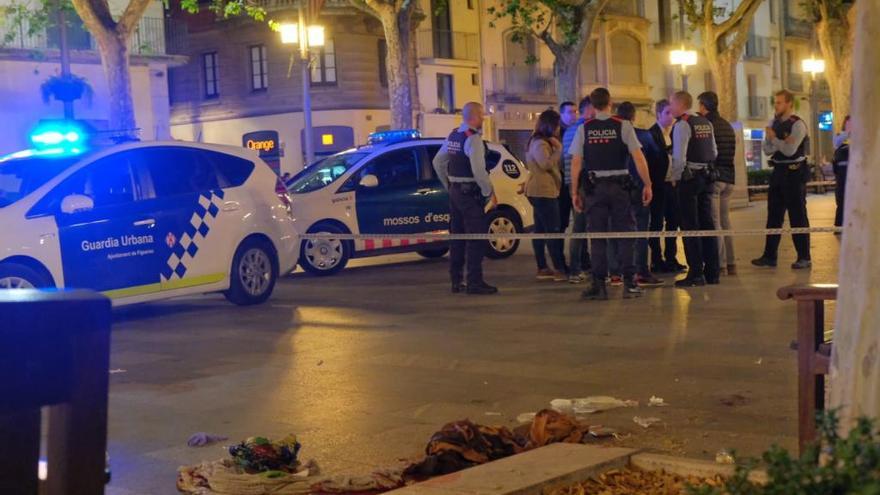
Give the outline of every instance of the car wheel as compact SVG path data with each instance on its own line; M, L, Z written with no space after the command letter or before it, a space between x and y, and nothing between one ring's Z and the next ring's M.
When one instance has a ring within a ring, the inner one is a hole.
M21 289L44 288L51 286L51 282L38 272L27 266L14 263L5 263L0 266L0 289Z
M431 259L438 258L442 257L448 253L449 249L447 246L446 248L442 248L427 250L421 250L416 252L420 255L425 258Z
M488 233L493 234L510 234L519 233L523 230L520 222L516 215L507 210L502 210L496 209L489 213L488 226ZM506 258L514 254L518 248L519 244L519 239L496 239L488 241L486 256L493 259L501 259Z
M327 276L335 274L344 269L352 254L352 246L350 242L336 239L322 239L320 240L306 240L302 241L300 257L300 264L304 270L313 275L320 276ZM314 226L308 233L344 234L343 229L334 225L326 224Z
M274 250L268 242L256 239L248 239L240 245L234 256L230 274L230 289L224 293L229 302L239 305L250 305L259 304L267 300L272 294L278 275L278 262Z

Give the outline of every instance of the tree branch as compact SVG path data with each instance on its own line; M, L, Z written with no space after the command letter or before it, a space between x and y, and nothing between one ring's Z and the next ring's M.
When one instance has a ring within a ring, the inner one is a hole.
M129 34L136 28L152 0L129 0L129 3L119 20L116 27L117 32L122 35L127 39Z
M718 25L717 34L717 38L725 38L732 32L737 32L742 31L741 26L746 18L751 21L754 13L764 0L744 0L727 20ZM745 32L747 32L749 27L750 22L745 25Z
M109 31L115 31L116 27L116 23L113 19L107 1L103 0L72 0L74 8L81 19L89 31L93 33L102 33L106 34Z

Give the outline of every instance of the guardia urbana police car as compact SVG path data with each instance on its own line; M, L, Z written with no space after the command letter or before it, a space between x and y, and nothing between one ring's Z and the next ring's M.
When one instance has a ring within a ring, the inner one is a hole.
M432 160L445 140L440 138L421 138L417 129L373 133L366 145L332 155L311 165L292 178L287 184L291 196L295 222L298 232L337 234L403 234L446 233L449 228L449 210L448 195L434 172ZM330 275L342 270L351 258L364 257L403 252L416 252L427 258L442 257L448 250L447 245L416 237L371 239L367 237L356 241L331 239L302 240L299 265L314 275ZM489 212L488 233L518 233L531 228L533 222L531 206L525 196L518 193L519 185L526 180L527 170L503 145L487 142L486 151L487 165L499 205ZM516 253L519 240L498 239L490 241L487 254L490 258L504 258Z
M117 306L189 294L221 292L233 303L244 305L264 302L271 294L279 274L289 273L295 266L300 246L290 212L289 198L271 169L248 149L180 142L133 142L104 146L75 124L55 124L50 128L38 129L31 138L35 148L0 158L0 223L5 231L0 238L0 288L88 288L105 293Z

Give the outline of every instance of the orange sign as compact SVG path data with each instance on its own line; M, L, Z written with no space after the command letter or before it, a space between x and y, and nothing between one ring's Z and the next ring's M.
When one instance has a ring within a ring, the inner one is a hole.
M266 153L272 151L276 146L275 140L266 140L262 141L248 140L246 143L246 147L250 149Z

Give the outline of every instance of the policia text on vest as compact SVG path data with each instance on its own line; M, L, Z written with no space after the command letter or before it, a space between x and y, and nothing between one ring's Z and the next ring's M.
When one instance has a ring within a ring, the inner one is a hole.
M464 122L460 127L452 131L433 160L433 165L440 181L449 192L450 204L450 233L486 234L488 228L486 204L495 198L485 161L485 147L480 131L483 119L482 104L471 102L465 105L462 112ZM450 279L453 293L466 292L470 294L497 294L497 289L484 282L482 263L486 246L485 241L467 241L455 240L450 242ZM467 286L463 284L465 264L467 268Z
M612 231L631 232L636 229L631 210L631 189L635 186L629 174L627 159L631 155L644 186L641 193L643 204L648 205L652 198L652 187L647 164L633 126L631 122L610 115L611 99L608 89L598 88L590 94L590 101L597 112L595 118L588 120L579 126L568 151L572 158L571 171L572 177L571 194L577 210L585 212L587 219L587 230L591 232L607 232L610 226ZM605 278L608 274L606 239L591 239L592 287L583 293L584 298L590 300L607 300ZM639 297L643 293L634 280L635 270L633 253L634 239L630 238L618 241L618 260L624 276L624 298Z

